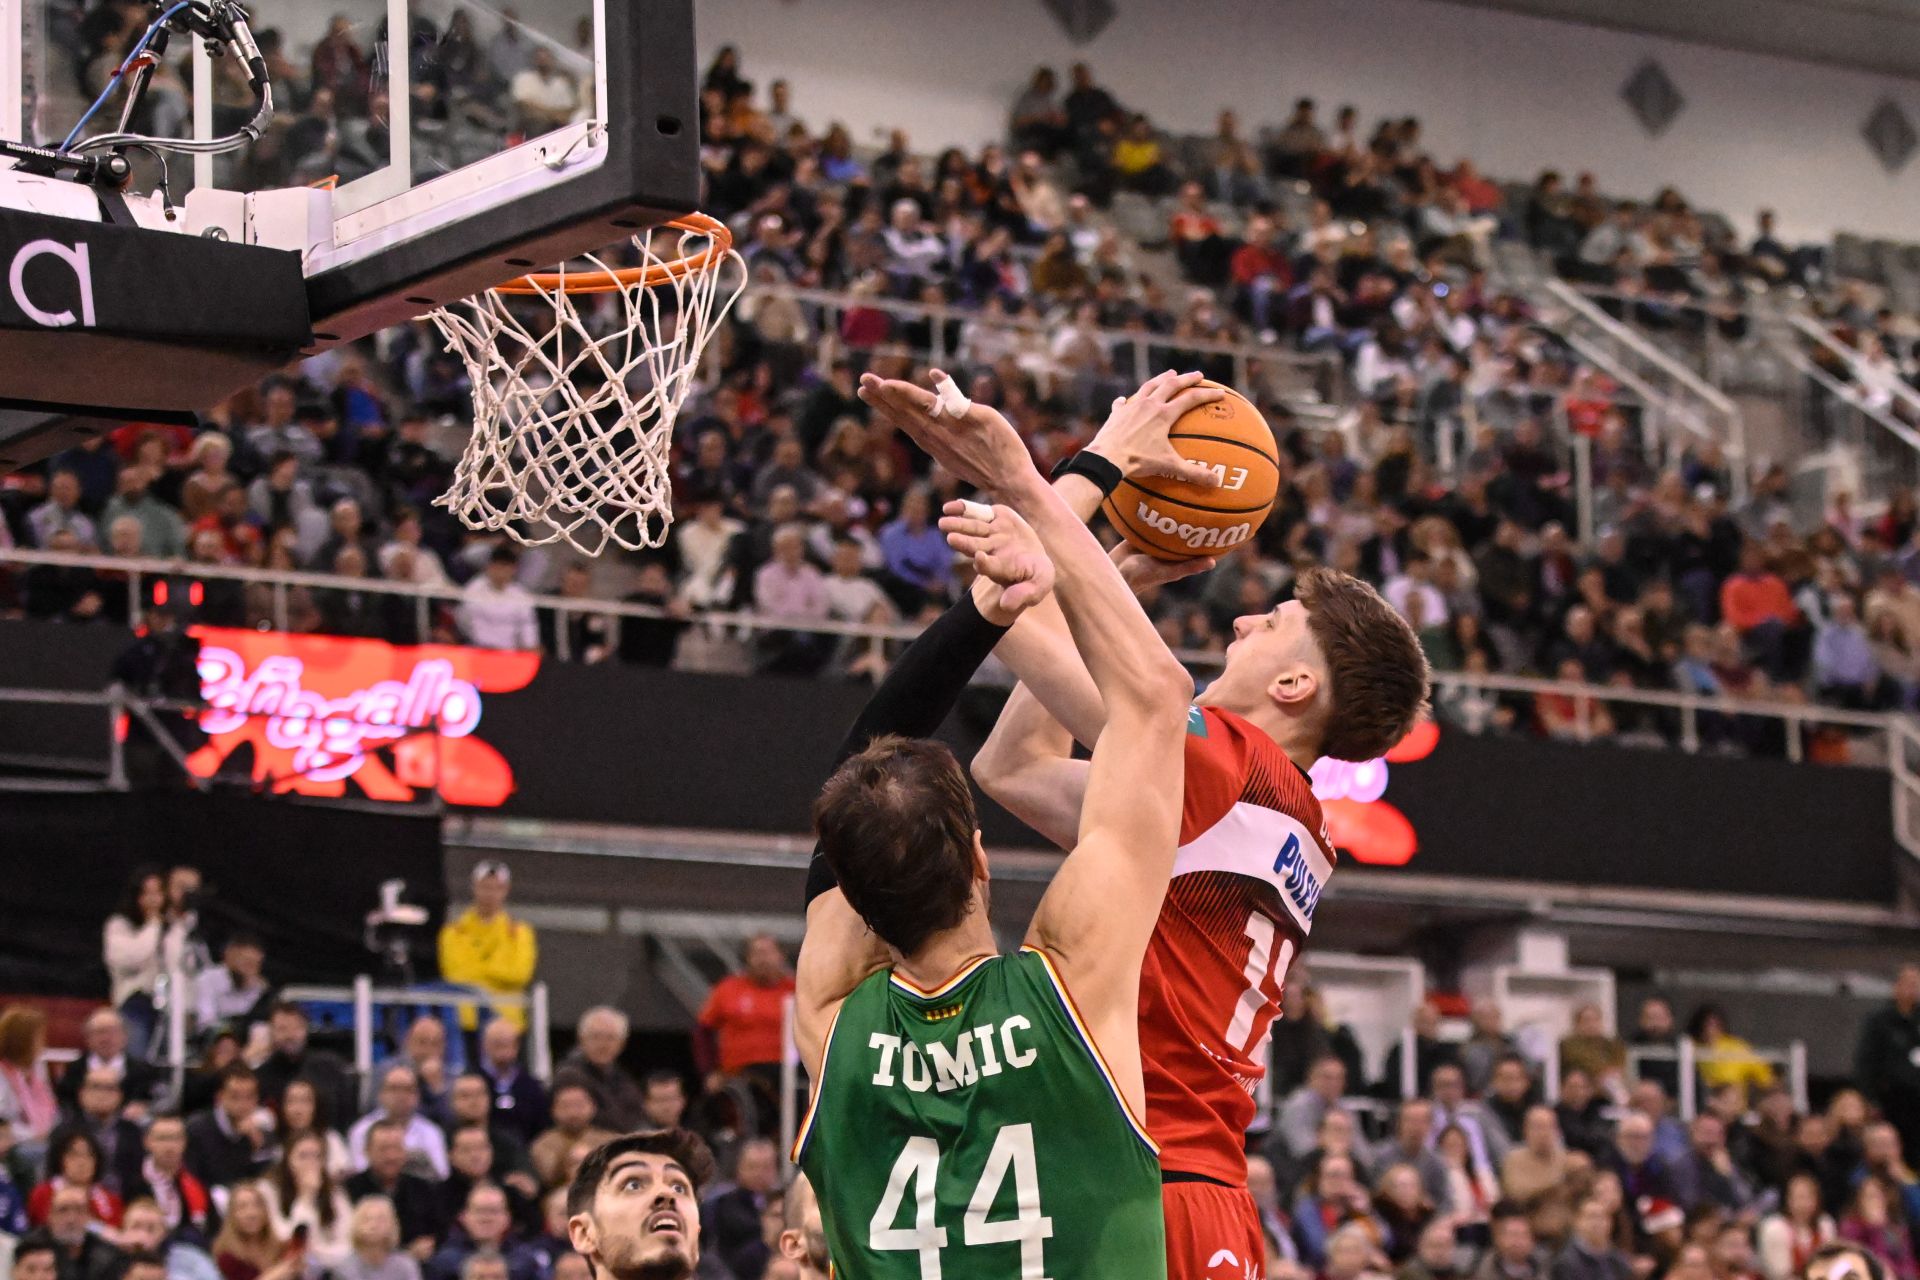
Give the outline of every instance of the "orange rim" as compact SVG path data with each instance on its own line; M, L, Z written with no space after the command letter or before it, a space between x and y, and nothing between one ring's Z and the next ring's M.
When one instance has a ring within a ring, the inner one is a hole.
M550 272L526 275L497 287L495 293L516 296L548 294L558 291L568 294L602 294L637 287L655 287L716 267L732 248L732 236L725 223L698 212L665 222L665 226L705 237L709 243L702 252L675 261L613 271Z

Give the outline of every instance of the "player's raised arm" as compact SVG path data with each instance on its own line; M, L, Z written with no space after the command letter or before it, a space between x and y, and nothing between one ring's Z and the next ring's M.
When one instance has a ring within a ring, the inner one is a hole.
M979 667L1023 609L1044 599L1051 586L1051 569L1029 534L1029 547L1013 555L1018 591L984 577L972 593L941 616L900 656L850 729L834 757L835 769L883 734L925 738L938 729ZM886 949L840 892L825 854L816 846L806 886L807 930L797 966L796 1038L807 1062L815 1065L835 1008L863 979L889 961Z
M1166 888L1177 840L1181 785L1181 739L1193 682L1167 650L1123 579L1076 512L1035 472L1025 447L1002 419L962 409L951 417L932 413L934 398L909 384L868 379L862 393L883 410L903 401L907 410L890 415L950 470L1022 515L1042 541L1056 569L1056 591L1074 641L1103 699L1107 722L1091 764L1078 844L1051 885L1034 919L1030 939L1052 952L1097 1039L1106 1047L1131 1102L1142 1101L1136 1027L1139 966ZM944 523L956 548L974 555L977 567L991 572L1003 546L990 525L982 537ZM949 508L949 520L965 520L965 513Z

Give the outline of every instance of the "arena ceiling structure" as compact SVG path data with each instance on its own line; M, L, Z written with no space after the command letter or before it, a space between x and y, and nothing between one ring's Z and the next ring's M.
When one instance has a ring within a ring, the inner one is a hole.
M1726 48L1816 62L1910 78L1920 78L1920 0L1689 0L1683 5L1667 0L1434 0L1445 3L1500 10L1696 42Z

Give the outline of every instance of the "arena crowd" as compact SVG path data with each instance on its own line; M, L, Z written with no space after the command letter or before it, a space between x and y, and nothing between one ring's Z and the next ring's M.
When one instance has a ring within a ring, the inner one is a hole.
M365 1077L353 1071L307 1006L281 998L274 959L259 936L201 915L198 872L186 866L137 872L101 934L112 998L87 1014L72 1060L49 1061L47 1014L27 1003L0 1010L0 1249L53 1248L60 1280L118 1280L149 1264L173 1279L585 1280L567 1239L564 1189L582 1159L607 1137L638 1128L688 1126L711 1143L725 1177L705 1193L703 1275L720 1280L793 1280L775 1245L788 1220L776 1144L782 1005L793 984L780 944L764 936L748 942L740 971L718 982L698 1022L691 1061L641 1049L617 1009L587 1009L549 1079L537 1079L520 1009L474 1017L457 1002L394 1028ZM1920 1149L1920 965L1900 970L1889 1001L1860 1026L1853 1073L1803 1113L1780 1070L1780 1047L1755 1048L1711 1004L1693 1009L1683 1027L1667 998L1642 999L1623 1036L1590 1004L1555 1046L1510 1033L1495 1002L1427 1002L1372 1072L1353 1029L1334 1020L1306 965L1295 965L1271 1040L1271 1107L1249 1136L1251 1183L1267 1234L1267 1275L1285 1280L1589 1280L1789 1280L1823 1244L1847 1239L1874 1251L1901 1280L1918 1276L1912 1239L1920 1188L1908 1154ZM524 993L539 963L536 932L509 908L510 869L485 861L439 937L440 973L476 1002ZM176 1089L153 1013L171 997L190 1000L190 1064ZM1695 1054L1697 1114L1680 1119L1682 1039ZM161 974L185 973L189 990L162 991Z
M184 559L180 588L203 622L510 647L543 644L572 660L701 665L871 678L885 653L803 630L823 620L916 624L964 580L929 520L957 489L853 397L859 371L918 376L936 359L1017 424L1044 466L1088 440L1108 402L1163 366L1245 375L1280 438L1281 499L1252 547L1152 603L1167 641L1202 661L1223 649L1232 617L1283 599L1298 568L1323 561L1368 577L1415 623L1440 671L1534 674L1622 687L1869 709L1911 707L1920 689L1920 565L1911 496L1868 518L1840 497L1816 524L1795 524L1783 468L1761 468L1738 504L1726 459L1706 444L1657 469L1633 403L1489 284L1484 259L1495 236L1524 236L1576 274L1672 271L1736 288L1819 278L1821 259L1763 235L1744 253L1722 243L1672 191L1642 210L1546 175L1521 208L1464 159L1445 166L1423 149L1417 120L1388 120L1366 138L1350 108L1324 126L1310 100L1254 137L1227 111L1213 140L1169 141L1080 66L1064 92L1045 68L1011 108L1007 140L925 158L902 136L866 155L839 125L810 126L790 85L753 86L730 49L708 69L701 102L707 208L733 223L753 281L677 431L676 523L661 552L588 566L464 530L430 503L446 487L469 403L464 370L423 322L311 360L231 400L201 432L131 426L4 484L0 545ZM489 123L479 104L534 98L533 80L578 79L545 43L455 20L445 33L415 30L415 58L434 99L423 118L521 136L544 126L531 107ZM372 104L349 92L371 52L340 24L300 62L270 39L278 79L292 86L265 163L338 170ZM1641 705L1461 690L1444 698L1440 714L1473 731L1673 741L1679 720ZM119 575L77 568L0 569L0 608L70 624L125 624L130 604ZM194 577L194 567L237 563L447 589L438 607L351 587L292 591L279 614L268 589ZM1270 389L1317 354L1329 360L1357 412L1337 430ZM1707 715L1698 734L1711 749L1778 754L1786 748L1779 721ZM99 5L77 27L75 65L95 76L141 6ZM1595 540L1578 542L1567 448L1574 433L1593 440ZM749 612L796 628L741 638L700 619L718 611ZM616 621L591 607L606 597L659 607L662 617ZM1128 200L1171 205L1158 228L1122 229ZM782 284L837 291L845 303L830 311L781 291ZM1846 759L1859 745L1816 731L1811 754ZM579 607L535 609L530 591L581 600ZM1238 367L1221 343L1253 350Z

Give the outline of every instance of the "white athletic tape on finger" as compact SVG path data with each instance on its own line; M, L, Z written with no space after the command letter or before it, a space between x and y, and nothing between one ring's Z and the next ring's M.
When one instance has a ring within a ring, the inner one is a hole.
M938 417L943 416L960 417L969 412L972 406L972 401L962 393L951 378L944 376L935 381L936 401L931 411L933 416Z
M986 523L992 523L994 519L995 509L991 506L967 500L960 500L963 508L962 516Z

